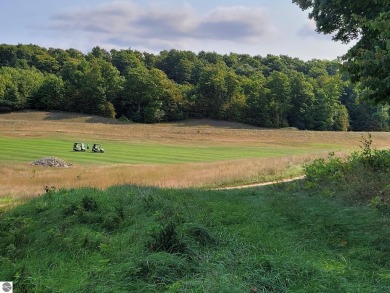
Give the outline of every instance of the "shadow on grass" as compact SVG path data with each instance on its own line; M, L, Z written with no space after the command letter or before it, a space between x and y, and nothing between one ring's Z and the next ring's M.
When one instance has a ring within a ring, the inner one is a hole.
M225 129L242 129L249 130L262 129L262 128L245 124L236 122L232 122L219 120L203 119L188 119L190 120L185 120L178 122L176 122L176 125L180 127L213 127Z
M115 119L96 116L90 116L85 114L79 113L70 113L58 111L58 112L53 111L45 115L44 120L55 121L67 120L71 120L79 122L90 123L114 124L123 124L123 122L121 122Z

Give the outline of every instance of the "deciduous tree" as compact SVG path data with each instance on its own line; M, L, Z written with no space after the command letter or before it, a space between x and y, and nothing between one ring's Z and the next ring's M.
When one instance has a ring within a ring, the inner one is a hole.
M317 31L327 34L333 34L333 40L348 43L353 40L357 41L347 53L342 58L344 62L344 67L349 74L353 82L358 82L361 87L368 89L364 91L366 97L377 102L390 102L390 0L346 0L342 1L336 0L292 0L304 10L310 9L309 17L316 22Z

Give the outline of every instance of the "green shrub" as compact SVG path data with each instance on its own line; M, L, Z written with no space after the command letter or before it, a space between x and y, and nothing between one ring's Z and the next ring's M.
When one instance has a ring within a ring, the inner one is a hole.
M312 163L304 166L304 171L306 175L307 187L312 188L318 188L323 185L327 185L331 182L334 183L339 182L343 180L345 176L345 170L347 166L344 163L340 158L336 157L334 153L330 153L328 159L326 160L322 158L314 160Z
M390 167L390 150L377 150L372 148L372 143L371 134L366 138L362 137L362 142L361 151L353 152L347 159L342 160L331 153L328 159L317 159L312 163L304 166L304 171L306 175L306 188L312 190L317 190L323 194L332 195L339 195L347 200L362 203L372 203L386 205L390 194L390 188L388 188Z
M124 123L129 123L132 121L125 116L123 115L121 116L117 119L117 120Z

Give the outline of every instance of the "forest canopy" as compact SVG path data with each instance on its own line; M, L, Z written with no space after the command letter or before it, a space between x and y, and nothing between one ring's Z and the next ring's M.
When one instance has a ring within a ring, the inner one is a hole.
M312 130L329 130L380 131L389 129L389 107L385 104L374 104L362 98L364 90L350 82L348 77L340 71L341 65L340 61L314 60L305 61L283 55L254 56L232 53L223 55L213 52L198 52L171 50L153 54L129 49L108 51L97 46L86 54L74 49L43 48L36 45L13 45L1 44L0 49L0 112L28 109L69 111L115 118L127 121L150 123L180 120L190 118L204 118L234 121L270 128L291 127Z

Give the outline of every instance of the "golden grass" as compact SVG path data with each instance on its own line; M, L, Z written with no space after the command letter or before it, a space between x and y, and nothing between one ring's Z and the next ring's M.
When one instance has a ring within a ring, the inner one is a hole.
M288 129L263 129L238 123L207 120L192 120L174 123L162 123L153 125L145 124L118 124L115 120L78 114L41 112L30 112L0 114L0 135L4 137L62 137L118 141L139 142L148 142L166 144L206 145L265 146L291 146L302 147L315 144L320 145L337 145L344 148L357 148L363 133L355 132L334 132L300 131ZM390 133L372 133L375 147L380 148L390 146Z
M92 187L103 189L115 185L131 184L142 186L152 186L168 188L201 187L213 187L257 182L261 182L295 176L300 174L299 166L312 160L319 155L309 155L291 156L279 158L262 158L206 163L194 163L159 165L108 165L90 166L76 165L69 168L62 168L35 166L23 164L0 165L0 196L8 196L18 198L34 197L45 192L45 186L60 188L69 188Z
M27 164L0 164L0 197L10 197L27 198L42 194L46 185L62 188L75 188L89 186L103 189L113 185L128 184L164 187L213 187L261 182L300 175L299 166L312 160L317 157L326 155L325 149L338 149L345 152L358 148L363 133L299 131L290 129L272 130L258 128L238 123L203 120L193 120L176 123L163 123L155 125L129 124L120 124L114 120L90 116L57 112L30 112L0 114L0 137L40 137L51 138L66 137L76 140L81 137L87 139L165 144L200 146L218 145L235 146L308 147L313 149L312 154L280 157L231 160L222 162L157 165L127 165L123 164L111 165L76 165L69 168L53 168L32 166ZM372 133L375 148L384 148L390 146L390 133Z

